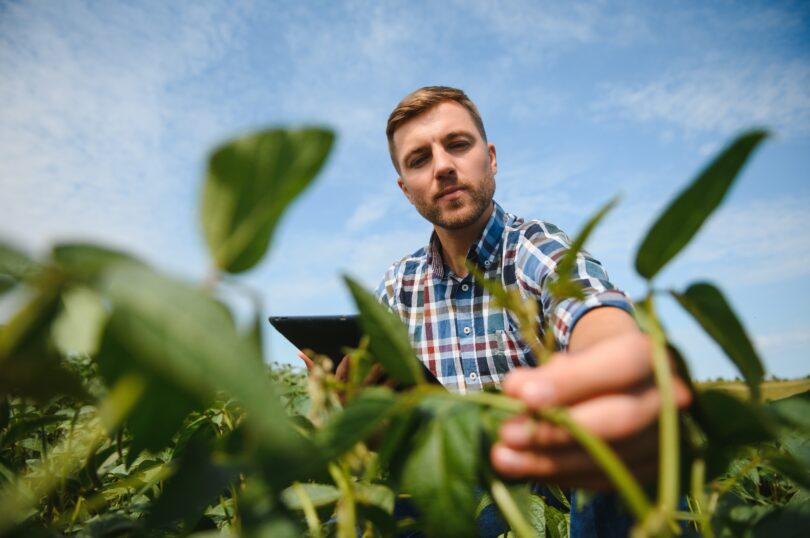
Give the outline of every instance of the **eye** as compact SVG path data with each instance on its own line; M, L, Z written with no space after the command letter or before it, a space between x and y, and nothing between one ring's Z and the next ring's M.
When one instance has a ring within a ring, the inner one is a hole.
M459 140L453 142L448 145L448 148L452 150L459 150L467 148L470 145L468 141L464 140Z
M408 167L413 168L417 168L424 164L427 159L425 155L418 155L411 158L408 162Z

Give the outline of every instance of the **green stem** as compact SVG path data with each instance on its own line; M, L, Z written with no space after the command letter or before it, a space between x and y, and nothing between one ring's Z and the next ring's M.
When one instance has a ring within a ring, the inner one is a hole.
M513 531L517 534L518 538L531 538L535 536L536 532L529 523L523 516L519 507L503 482L493 477L490 482L490 491L493 499Z
M653 344L653 361L654 373L660 396L661 404L659 420L659 468L658 501L665 515L671 514L677 509L679 493L679 478L680 474L678 410L675 403L672 372L666 347L666 339L655 314L652 295L648 295L643 302L648 330Z
M345 471L337 463L329 463L329 472L341 492L342 495L338 502L336 513L337 525L337 538L356 538L356 520L354 492Z
M310 533L313 538L320 538L321 534L320 530L321 524L314 504L304 488L298 481L293 484L293 489L300 501Z
M702 535L707 538L714 538L714 533L710 519L710 515L706 510L706 498L704 486L705 480L705 460L701 457L694 459L692 464L690 480L691 480L691 492L692 498L695 504L695 512L699 515L698 521Z

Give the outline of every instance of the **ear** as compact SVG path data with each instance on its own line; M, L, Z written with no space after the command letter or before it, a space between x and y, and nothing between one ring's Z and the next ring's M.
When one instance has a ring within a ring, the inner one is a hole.
M397 184L405 196L412 205L413 203L410 193L405 185L405 184L401 178L402 177L398 177L396 181L397 181Z
M488 146L488 151L490 159L490 165L491 171L493 175L497 174L497 169L496 148L491 142Z

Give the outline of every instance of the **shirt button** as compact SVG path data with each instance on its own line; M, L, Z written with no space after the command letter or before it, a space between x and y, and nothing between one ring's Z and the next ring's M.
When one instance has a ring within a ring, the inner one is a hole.
M471 372L473 373L470 373L469 378L471 381L475 381L477 378L477 374L475 372Z
M461 289L466 292L467 291L469 290L469 285L465 283L466 284L462 284Z
M470 334L471 330L469 326L465 326L463 330L464 334Z
M492 261L488 260L484 262L484 266L487 268L489 268L491 264L491 262Z

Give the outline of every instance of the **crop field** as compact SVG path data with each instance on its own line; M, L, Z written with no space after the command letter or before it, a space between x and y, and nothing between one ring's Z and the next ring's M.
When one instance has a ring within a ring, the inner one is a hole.
M784 380L773 380L763 381L761 385L762 396L765 401L783 399L810 390L810 376L805 378ZM716 389L725 391L743 399L748 398L750 392L746 384L741 381L709 381L707 382L698 382L697 385L702 389Z

